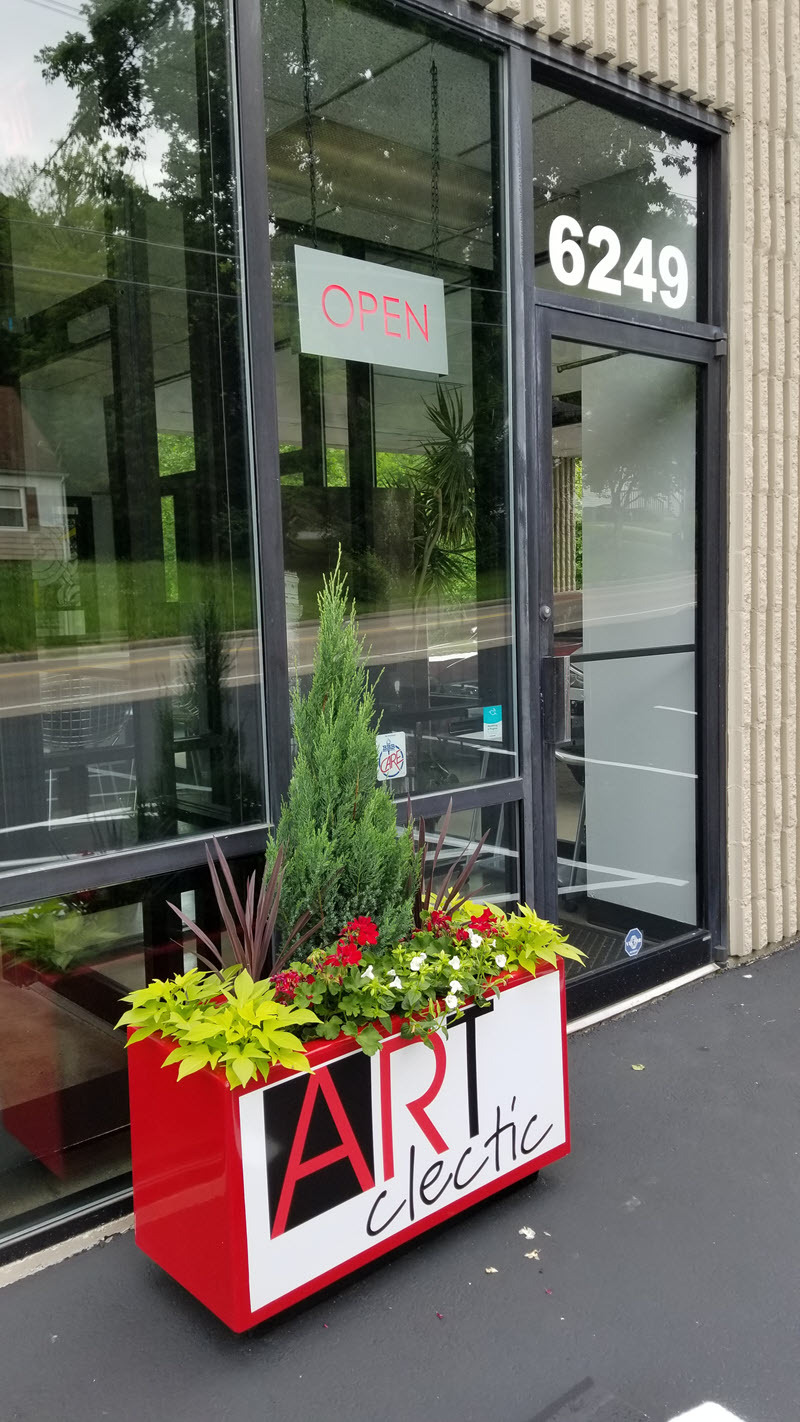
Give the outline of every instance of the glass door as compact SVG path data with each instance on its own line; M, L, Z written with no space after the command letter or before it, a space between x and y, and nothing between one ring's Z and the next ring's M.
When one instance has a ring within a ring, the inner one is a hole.
M543 560L547 568L545 645L553 707L545 761L545 801L556 868L554 886L560 922L586 956L585 974L639 959L698 930L698 916L697 483L700 368L692 362L548 334L542 386L549 386L552 556ZM619 337L620 327L586 321L581 329Z

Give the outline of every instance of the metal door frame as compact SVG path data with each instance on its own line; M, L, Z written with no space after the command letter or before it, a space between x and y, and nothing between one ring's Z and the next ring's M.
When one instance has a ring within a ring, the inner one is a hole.
M695 669L698 718L696 747L697 783L696 813L699 928L675 937L642 958L599 972L601 998L619 996L624 974L625 994L637 990L655 974L657 980L711 960L713 950L723 943L721 913L724 897L719 888L719 854L724 852L724 796L719 774L720 725L717 704L721 688L721 639L711 546L717 547L721 526L719 502L719 442L713 437L721 392L723 345L718 331L689 334L612 315L556 307L548 301L537 308L535 342L537 531L538 599L538 654L542 663L553 654L553 619L542 610L553 606L551 340L564 339L694 365L698 373L696 532L697 601ZM538 881L537 907L550 918L558 917L556 825L555 760L548 734L548 688L540 670L541 738L539 804L545 851ZM585 1004L594 998L589 975L585 981L575 982L572 996ZM669 967L667 958L675 949L680 962Z

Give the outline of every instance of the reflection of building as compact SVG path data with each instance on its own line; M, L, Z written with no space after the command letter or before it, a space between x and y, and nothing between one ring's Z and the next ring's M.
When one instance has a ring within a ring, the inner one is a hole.
M0 151L0 1020L0 1236L58 1191L107 1201L127 1163L121 1046L111 1027L120 990L194 961L168 902L218 932L204 867L207 836L220 832L239 873L258 861L291 766L290 683L312 667L320 577L341 556L357 605L383 731L407 748L398 802L410 792L432 826L454 799L447 856L488 833L472 889L499 902L524 896L565 923L589 958L568 989L575 1012L799 931L793 775L797 747L794 406L797 333L778 212L796 247L800 199L762 145L798 158L781 97L800 55L767 60L744 52L725 13L705 0L684 16L652 0L637 7L597 0L603 51L538 0L467 8L455 27L438 3L261 0L264 66L248 67L220 6L160 6L113 93L59 47L74 24L112 34L126 6L90 0L77 19L9 0L14 47L1 92L14 94L15 159ZM448 371L374 364L301 341L295 247L441 283ZM42 1089L25 1098L26 1074L9 1068L10 1023L22 1031ZM27 911L62 894L66 910L41 939ZM730 518L725 493L726 332L730 338ZM8 949L9 919L20 919L26 954ZM756 60L768 135L748 87Z
M71 564L75 554L71 546L66 501L65 478L52 451L15 388L0 385L0 564L26 565L15 570L16 612L25 616L19 589L23 580L28 580L38 634L73 635L82 631L79 607L74 606L80 597Z

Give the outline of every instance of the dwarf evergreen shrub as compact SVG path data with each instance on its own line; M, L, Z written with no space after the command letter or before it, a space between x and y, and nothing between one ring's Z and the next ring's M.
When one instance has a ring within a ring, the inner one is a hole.
M347 587L338 565L318 597L319 627L311 687L305 696L296 684L292 696L296 757L289 789L275 834L268 843L266 873L270 873L281 845L287 857L279 918L284 933L306 909L321 926L305 945L306 956L315 947L334 944L345 923L363 914L373 919L380 929L379 948L386 948L411 930L414 856L410 829L402 836L397 834L395 806L386 787L376 783L377 762L375 705L356 622L354 605L348 607Z

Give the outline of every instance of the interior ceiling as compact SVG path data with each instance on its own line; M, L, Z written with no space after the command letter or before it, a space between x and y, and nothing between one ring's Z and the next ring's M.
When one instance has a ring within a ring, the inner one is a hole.
M544 191L550 189L553 196L561 196L565 188L572 190L653 164L653 141L662 137L657 130L598 106L577 100L541 85L535 85L533 132L534 162L534 184L538 201L545 201ZM693 187L690 180L660 166L660 152L656 157L658 174L684 196L689 196ZM666 150L687 158L695 145L669 138Z
M317 206L320 225L334 231L350 231L355 237L386 241L415 250L426 250L431 243L431 156L406 144L334 122L317 119L313 123L314 146L318 167ZM489 175L455 160L442 159L439 172L440 227L443 240L457 234L479 233L488 226L491 237L492 197ZM305 123L301 120L271 135L267 143L272 205L279 216L300 221L307 216L310 204ZM371 215L377 227L373 235L364 230L362 213Z
M320 169L317 196L318 223L325 229L412 251L428 251L431 244L431 196L433 129L431 62L435 60L439 75L437 113L439 138L440 248L443 258L479 266L491 266L492 148L489 66L486 60L432 43L421 35L349 6L337 6L333 25L329 0L312 0L308 7L311 66L311 113L314 149ZM310 215L308 139L304 101L300 16L296 8L283 5L269 11L270 48L267 57L268 150L271 206L279 220L307 223Z
M404 145L431 153L431 60L435 60L439 74L439 135L441 157L464 159L472 167L490 168L490 66L487 60L447 46L436 45L420 34L357 8L338 4L334 14L328 0L313 0L308 4L312 113L385 139L401 136ZM301 18L299 4L268 5L267 28L270 38L266 61L267 128L272 132L304 118L301 46Z

